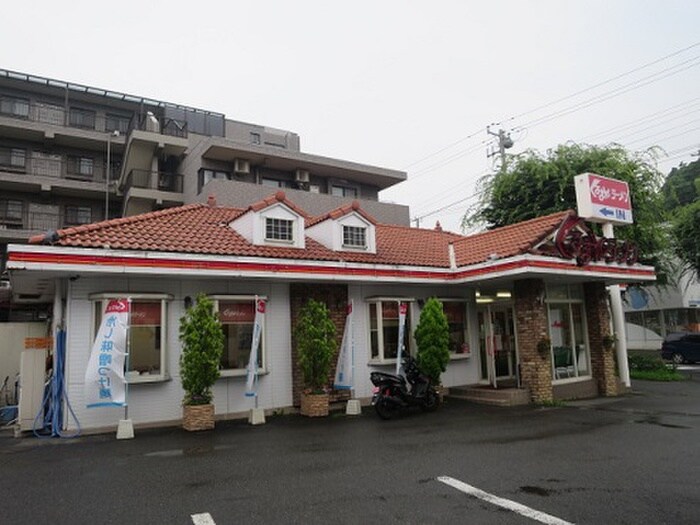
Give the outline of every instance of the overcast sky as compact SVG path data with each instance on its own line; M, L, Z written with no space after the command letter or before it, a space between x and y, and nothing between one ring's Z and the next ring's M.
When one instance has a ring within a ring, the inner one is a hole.
M158 2L123 0L108 2L75 0L65 3L44 0L13 3L0 32L0 67L222 112L229 118L291 130L301 135L302 151L408 171L408 181L381 193L381 199L411 205L411 217L424 216L420 226L432 227L438 219L446 229L457 230L465 208L474 201L475 181L494 166L486 156L488 123L500 123L515 139L512 154L530 148L542 151L568 141L602 144L616 141L635 151L658 145L667 152L658 165L664 173L682 161L690 161L700 147L700 3L696 0L621 0L363 1L287 1L222 2L173 0Z

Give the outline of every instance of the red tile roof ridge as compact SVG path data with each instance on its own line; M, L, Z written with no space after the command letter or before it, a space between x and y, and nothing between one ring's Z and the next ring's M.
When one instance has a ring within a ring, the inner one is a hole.
M350 213L355 212L374 225L378 224L375 218L361 208L361 203L357 200L353 200L352 202L341 205L319 216L313 217L306 221L306 227L310 227L329 219L336 220Z
M566 217L576 213L570 209L563 211L556 212L543 216L537 217L524 221L496 228L475 233L470 235L462 236L458 242L467 241L473 241L480 237L496 233L500 233L507 232L511 230L519 230L540 222L547 223L551 220L552 224L557 224L562 221Z
M284 192L280 190L271 195L260 200L248 206L245 210L245 212L251 211L258 212L278 202L283 204L305 219L310 217L308 213L289 200Z
M462 240L468 238L463 235L458 233L445 230L439 231L432 228L418 228L410 226L393 224L377 223L376 226L383 228L390 228L400 230L407 230L414 233L421 232L426 232L434 235L452 237L456 241Z
M91 232L107 228L113 226L120 226L126 224L137 223L159 217L183 213L193 209L208 207L205 203L193 203L191 204L159 210L131 216L123 217L82 225L59 229L56 232L58 239L74 234ZM42 234L33 236L29 239L29 243L35 244L39 244L44 241L46 235Z

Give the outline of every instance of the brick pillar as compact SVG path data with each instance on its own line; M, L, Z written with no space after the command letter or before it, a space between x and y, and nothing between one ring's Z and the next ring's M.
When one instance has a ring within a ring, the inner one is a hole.
M546 306L544 302L545 292L545 286L543 281L539 279L525 279L514 282L514 305L522 386L530 390L531 400L535 403L551 402L553 398L551 350L542 355L537 348L538 342L549 336L548 331Z
M584 295L586 315L588 327L588 336L591 358L592 375L597 382L599 394L606 396L615 396L619 394L616 372L614 349L605 350L603 343L603 338L611 333L610 317L607 300L607 291L604 284L599 282L584 283Z
M347 311L348 293L346 285L317 283L291 283L290 288L290 298L292 337L292 350L293 392L293 405L300 406L300 396L303 389L303 378L299 367L294 332L300 310L310 298L325 303L330 312L330 316L336 328L337 347L339 351L345 325ZM332 362L329 378L329 384L334 379L337 360L337 353ZM343 390L341 395L331 391L331 402L341 397L348 398L349 392Z

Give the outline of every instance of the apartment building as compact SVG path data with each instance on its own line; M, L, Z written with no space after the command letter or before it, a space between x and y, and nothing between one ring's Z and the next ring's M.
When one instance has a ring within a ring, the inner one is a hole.
M378 202L378 192L406 179L404 172L301 152L299 136L293 132L229 119L221 113L18 72L0 69L0 274L4 273L8 243L24 243L29 237L39 233L206 200L213 193L220 204L243 207L270 194L271 188L281 188L306 211L317 216L355 199L380 223L409 225L409 211L407 206ZM33 293L12 296L7 279L0 280L0 320L32 320L46 316L45 294L41 282Z

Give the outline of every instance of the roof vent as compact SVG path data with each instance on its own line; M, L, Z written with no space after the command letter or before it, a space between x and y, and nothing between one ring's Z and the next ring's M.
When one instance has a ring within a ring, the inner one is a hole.
M216 198L214 194L210 194L207 199L207 202L208 206L212 208L217 206Z

